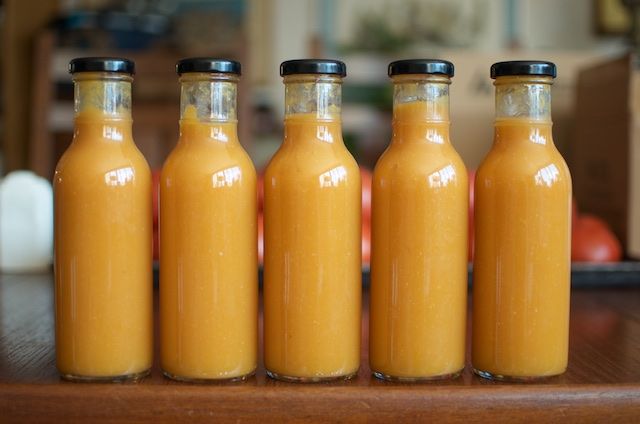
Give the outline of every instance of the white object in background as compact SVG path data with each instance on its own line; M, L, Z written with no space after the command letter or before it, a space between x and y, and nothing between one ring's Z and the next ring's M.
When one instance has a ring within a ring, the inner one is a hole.
M50 182L29 171L14 171L0 181L0 272L29 272L45 270L52 264L53 242L53 196Z

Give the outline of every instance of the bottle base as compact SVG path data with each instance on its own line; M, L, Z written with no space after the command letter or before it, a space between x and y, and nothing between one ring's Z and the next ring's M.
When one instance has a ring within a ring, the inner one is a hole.
M373 371L372 374L378 379L390 382L405 383L415 383L435 381L451 379L454 379L460 376L463 370L462 368L461 370L451 373L433 376L422 377L414 377L396 376L383 373L377 371Z
M199 384L216 384L236 382L243 382L247 380L251 377L255 375L255 370L243 375L233 377L215 378L200 378L186 377L173 374L163 370L163 375L169 379L177 381L186 383Z
M358 371L349 374L337 376L319 376L307 377L291 376L285 375L278 373L272 371L266 370L266 374L271 378L277 380L285 382L298 383L317 383L349 380L356 376Z
M480 377L493 381L522 383L535 382L543 381L557 376L563 374L564 372L556 374L540 376L516 376L504 375L481 370L473 368L473 372Z
M62 379L73 382L86 383L132 383L137 382L149 375L151 370L148 369L137 373L133 373L113 376L89 376L66 373L60 375Z

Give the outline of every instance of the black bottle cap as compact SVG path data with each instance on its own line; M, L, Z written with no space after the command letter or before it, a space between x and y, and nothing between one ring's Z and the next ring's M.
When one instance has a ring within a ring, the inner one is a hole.
M188 58L178 61L176 65L176 71L178 75L185 73L203 72L208 73L223 73L239 75L241 74L241 64L236 61L225 59L202 57L196 57L192 58Z
M298 60L291 60L283 62L280 66L280 75L283 76L295 74L330 74L342 77L346 77L346 66L342 61L319 59L300 59Z
M535 76L549 76L555 78L557 74L556 66L554 63L546 61L511 61L499 62L492 65L490 71L491 78L494 79L497 77L506 76L530 75Z
M450 62L445 60L425 59L411 59L407 60L400 60L390 63L388 67L388 75L390 76L410 74L439 74L454 77L454 65Z
M108 57L85 57L81 58L76 58L70 61L69 66L69 71L71 74L79 72L108 72L132 74L135 74L135 65L133 61L124 58Z

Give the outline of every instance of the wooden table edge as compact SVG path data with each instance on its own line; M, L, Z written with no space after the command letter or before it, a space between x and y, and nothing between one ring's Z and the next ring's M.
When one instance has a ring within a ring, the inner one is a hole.
M386 387L291 385L253 387L241 386L203 386L170 384L162 385L54 384L0 383L0 407L3 419L16 420L39 419L56 420L91 419L95 421L145 420L162 421L175 421L202 418L236 421L241 420L253 421L282 419L318 421L335 420L345 421L410 420L440 418L453 422L466 422L485 419L512 421L574 419L586 422L615 419L632 421L640 416L640 387L630 384L534 385L483 385L460 387L407 385L391 385Z

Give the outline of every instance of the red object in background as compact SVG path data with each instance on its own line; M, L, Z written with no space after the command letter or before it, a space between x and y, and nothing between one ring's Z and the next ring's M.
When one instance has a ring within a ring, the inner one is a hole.
M368 170L366 168L360 167L361 178L362 188L362 215L363 221L370 221L371 217L371 200L372 178L372 173Z
M474 255L474 216L475 194L475 180L476 172L477 171L473 170L468 171L469 191L469 197L468 220L468 261L473 261Z
M264 255L264 226L263 213L260 211L258 214L258 255L259 263L263 265Z
M153 225L153 260L159 260L159 231L158 227L159 219L158 221L159 213L159 200L160 180L161 170L157 169L153 169L151 173L152 180L152 203Z
M583 262L616 262L621 260L622 256L622 249L620 243L604 221L593 215L584 214L578 216L572 226L572 250L571 257L572 261Z
M369 221L363 221L362 230L362 260L363 264L370 265L371 247L371 226Z
M257 178L257 201L257 205L258 211L263 211L264 203L264 174L262 173L258 173Z
M158 228L154 226L153 233L153 260L158 262L159 258L159 235Z
M370 265L371 243L371 201L372 179L372 172L365 168L360 167L362 190L362 260L363 264Z
M259 264L264 264L264 220L263 216L264 200L264 175L261 171L257 175L257 194L258 198L257 202L258 216L258 256Z
M152 183L152 197L153 223L154 227L158 227L159 196L160 182L160 178L161 170L157 169L151 171Z

